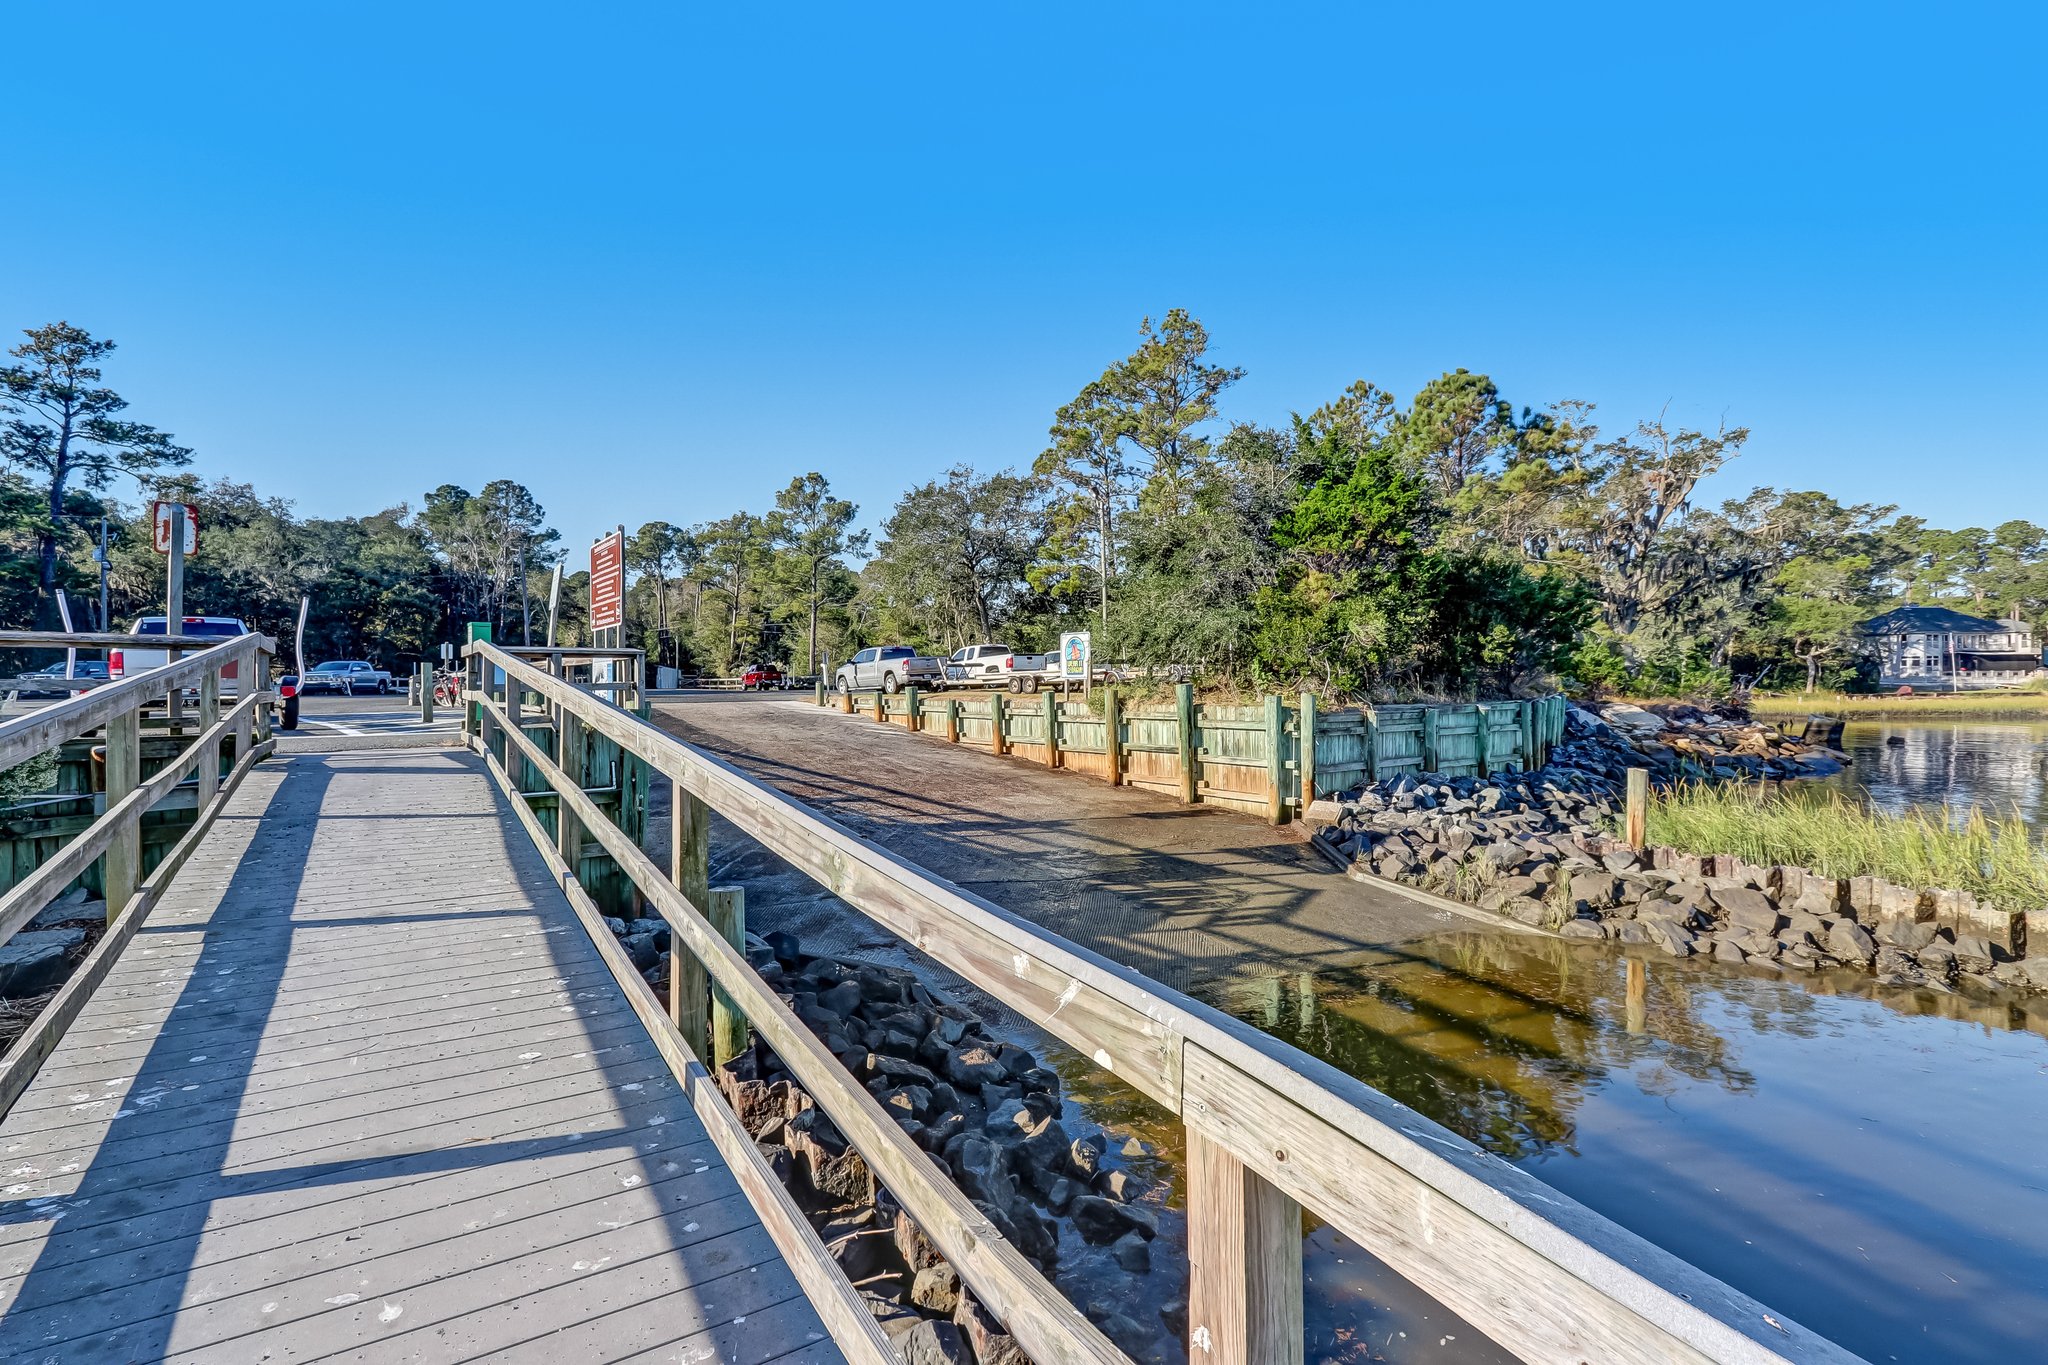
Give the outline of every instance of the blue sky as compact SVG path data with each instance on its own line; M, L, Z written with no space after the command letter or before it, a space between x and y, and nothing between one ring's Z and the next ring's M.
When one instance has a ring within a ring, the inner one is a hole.
M446 482L524 479L574 546L613 522L696 521L764 505L790 476L816 467L876 521L903 488L953 464L1028 465L1057 406L1132 344L1140 317L1182 305L1209 324L1220 359L1247 367L1226 415L1271 423L1364 376L1403 395L1457 365L1489 372L1517 405L1589 398L1613 429L1668 407L1673 421L1751 426L1751 448L1710 495L1771 483L1891 503L1951 526L2047 515L2044 112L2034 60L2048 29L2039 7L1735 6L825 6L223 5L179 6L17 6L5 27L8 151L0 170L0 329L64 318L122 343L109 372L135 410L198 448L202 470L248 480L318 516L373 510Z

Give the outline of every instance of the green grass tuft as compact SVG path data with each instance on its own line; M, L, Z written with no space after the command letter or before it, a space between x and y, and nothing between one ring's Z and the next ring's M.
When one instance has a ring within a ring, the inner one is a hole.
M1958 823L1942 810L1917 810L1890 816L1835 792L1692 784L1653 797L1648 813L1649 841L1699 854L1734 854L1756 864L1801 866L1828 877L1877 876L1909 889L1964 889L2007 909L2048 908L2048 840L2036 839L2018 817L1993 818L1976 809Z
M2025 688L1973 693L1943 694L1918 694L1910 696L1827 694L1794 694L1754 697L1751 702L1751 713L1759 717L1781 717L1820 714L1855 720L1888 720L2001 719L2039 721L2048 720L2048 680L2038 680Z

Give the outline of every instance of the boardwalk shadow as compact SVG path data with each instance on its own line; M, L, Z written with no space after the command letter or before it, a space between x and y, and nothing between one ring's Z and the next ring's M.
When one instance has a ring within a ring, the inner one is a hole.
M226 1162L253 1062L277 999L292 937L291 909L300 883L288 868L303 868L331 776L316 769L279 782L260 812L221 815L210 838L218 842L254 824L243 862L230 877L212 914L188 925L161 911L127 949L179 954L196 951L197 960L134 1073L134 1080L23 1281L7 1316L9 1350L33 1357L38 1342L17 1338L24 1315L36 1314L35 1335L79 1346L123 1326L122 1358L156 1360L167 1351L174 1314L186 1296L188 1273L166 1273L131 1285L105 1259L108 1246L145 1224L165 1266L189 1268L215 1203L207 1194L224 1194ZM163 1097L199 1085L207 1101L205 1116L151 1156L127 1140L130 1130L146 1129L149 1115ZM233 1041L221 1046L223 1028L231 1029Z

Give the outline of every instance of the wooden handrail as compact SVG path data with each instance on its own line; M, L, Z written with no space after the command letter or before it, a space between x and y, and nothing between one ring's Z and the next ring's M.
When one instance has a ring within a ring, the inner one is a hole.
M246 639L251 637L202 636L0 630L0 648L77 648L94 649L117 648L169 648L183 650L205 649L220 645L226 640Z
M1302 1358L1297 1200L1512 1352L1534 1361L1727 1362L1851 1362L1858 1358L1357 1080L1243 1023L1070 943L885 851L725 763L487 643L467 653L505 671L508 687L532 693L640 759L871 918L1178 1114L1189 1131L1190 1331L1215 1360L1298 1361ZM546 761L534 764L730 994L772 1021L780 1002L745 966L636 848ZM862 1110L851 1077L824 1075L848 1094L818 1093L801 1037L764 1023L763 1032L831 1117ZM1090 1359L1046 1341L1065 1321L1053 1315L1038 1324L1004 1319L1035 1359ZM876 1170L907 1183L891 1190L910 1208L908 1185L926 1177L917 1163L891 1171L886 1136L841 1128L853 1143L876 1142ZM530 762L540 749L505 723L505 707L474 687L469 695ZM984 1286L958 1261L954 1263L979 1296Z
M0 771L47 752L64 740L101 728L112 718L129 713L176 690L196 687L207 674L218 677L225 664L249 662L275 653L275 642L260 633L224 639L195 639L196 652L168 664L113 681L61 702L0 723ZM81 642L108 642L141 637L95 636L69 636ZM178 637L146 637L151 647L177 646ZM6 644L6 634L21 635L30 632L0 633L0 644Z
M39 755L70 739L105 728L107 791L105 808L90 825L0 899L0 943L12 937L97 859L102 859L108 930L81 966L0 1062L0 1116L22 1093L217 815L250 766L271 751L267 666L275 646L268 637L253 634L225 639L195 637L195 651L187 657L0 724L0 770ZM189 686L199 691L198 730L168 764L145 780L140 775L141 710L153 701ZM195 824L147 877L141 875L141 819L146 812L196 770L199 787ZM244 667L242 697L222 715L220 711L220 676L230 666ZM57 643L90 647L139 637L66 634ZM221 744L231 735L236 741L236 763L224 782L219 775ZM144 637L150 646L176 648L183 637ZM40 632L0 632L0 644L10 644Z

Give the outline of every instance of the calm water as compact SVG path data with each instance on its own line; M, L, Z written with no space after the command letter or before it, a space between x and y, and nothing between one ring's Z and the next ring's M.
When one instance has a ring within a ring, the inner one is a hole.
M1457 932L1328 973L1247 978L1214 988L1210 1002L1359 1077L1582 1202L1871 1360L1971 1365L2048 1360L2048 1000L2022 1006L1875 988L1859 973L1796 984L1695 962L1643 959L1642 993L1631 1000L1625 960L1609 951L1481 932ZM1307 1242L1311 1360L1491 1363L1506 1358L1326 1227ZM1092 1120L1147 1139L1163 1174L1178 1176L1177 1130L1139 1097L1105 1082L1076 1057L1070 1096ZM1186 1271L1162 1266L1136 1294L1163 1296ZM1168 1218L1162 1243L1180 1242L1179 1219ZM1178 1344L1162 1342L1159 1360L1179 1360ZM1099 1267L1072 1268L1101 1285Z
M2048 724L1926 723L1857 722L1846 726L1843 742L1854 758L1850 771L1833 783L1862 790L1881 808L1896 811L1911 806L1982 807L1988 813L2009 814L2016 810L2039 832L2048 833Z

